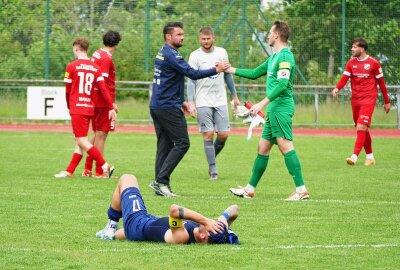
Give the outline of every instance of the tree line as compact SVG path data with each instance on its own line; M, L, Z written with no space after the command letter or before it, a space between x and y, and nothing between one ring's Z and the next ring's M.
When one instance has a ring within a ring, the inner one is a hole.
M44 70L47 53L49 69L49 79L62 79L66 64L73 60L71 45L73 39L78 36L87 36L91 42L89 54L102 46L102 34L110 29L119 31L123 38L114 56L117 69L117 80L152 81L154 56L163 44L162 28L166 21L182 21L185 26L185 45L179 50L187 60L191 51L198 47L197 33L200 27L207 25L214 27L218 24L217 35L217 45L226 47L232 64L238 68L244 62L246 67L252 68L262 63L268 56L255 33L260 37L265 36L272 22L278 19L287 21L292 29L291 48L295 55L297 64L306 82L297 77L296 83L333 85L342 71L343 58L347 61L350 56L351 40L356 37L365 37L370 45L369 54L381 60L387 84L399 84L400 72L400 62L397 49L400 40L400 3L396 0L345 0L346 18L342 21L343 7L343 0L289 0L275 1L266 8L261 7L260 1L243 0L221 1L204 0L200 1L156 0L76 0L71 1L15 0L2 0L2 7L0 11L0 79L44 79ZM342 50L343 22L345 26L344 56ZM258 83L265 83L265 79L260 79ZM49 48L46 52L46 41Z

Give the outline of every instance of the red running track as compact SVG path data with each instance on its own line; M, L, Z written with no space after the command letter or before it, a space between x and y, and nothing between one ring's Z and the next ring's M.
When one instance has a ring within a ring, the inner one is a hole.
M60 124L0 124L0 131L32 132L72 132L70 125ZM293 132L295 136L305 136L328 137L355 137L356 134L354 129L350 128L294 128ZM116 132L123 133L155 133L154 127L151 125L118 125ZM372 128L370 132L373 137L400 138L400 129L376 129ZM233 127L231 130L231 134L240 135L247 135L247 127ZM189 134L199 134L197 126L189 126ZM261 135L262 128L258 127L253 130L253 136Z

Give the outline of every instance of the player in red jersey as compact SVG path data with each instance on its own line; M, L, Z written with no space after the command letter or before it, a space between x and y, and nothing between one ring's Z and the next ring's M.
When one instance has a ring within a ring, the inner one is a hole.
M372 142L369 130L371 123L372 116L378 96L377 83L378 83L384 99L384 109L387 114L390 110L391 106L380 63L375 59L367 54L368 44L366 40L362 38L357 38L353 40L351 52L353 57L348 62L345 68L343 75L332 92L333 96L336 97L337 93L344 87L349 79L351 79L351 83L352 97L351 97L353 117L354 122L357 129L357 137L355 142L353 155L346 159L348 165L355 165L357 161L360 151L364 148L366 152L366 160L364 165L368 166L375 165L375 161L372 150Z
M115 31L108 31L103 36L103 41L104 47L97 50L92 56L91 60L101 67L101 72L110 95L112 99L115 111L118 112L118 108L115 103L115 66L112 59L112 55L121 40L121 37L119 33ZM92 119L92 126L94 133L91 143L104 155L104 146L109 132L115 130L115 120L109 119L108 114L109 109L106 99L99 93L98 88L95 88L94 95L95 109L94 116ZM86 159L85 166L82 176L92 176L92 171L93 159L89 154ZM96 163L96 168L95 177L104 177L103 171L100 164Z
M73 52L76 60L68 64L66 70L64 80L66 84L66 101L71 117L71 122L73 131L75 138L75 150L71 161L66 170L54 175L57 178L71 177L82 158L83 151L86 151L102 168L105 175L110 177L115 169L104 160L103 156L96 147L90 143L87 136L89 128L90 121L94 114L94 105L92 91L96 85L108 104L108 116L111 120L116 118L116 113L113 107L111 98L104 83L104 79L101 74L101 70L99 66L94 63L88 58L87 53L89 42L84 38L76 38L73 43Z

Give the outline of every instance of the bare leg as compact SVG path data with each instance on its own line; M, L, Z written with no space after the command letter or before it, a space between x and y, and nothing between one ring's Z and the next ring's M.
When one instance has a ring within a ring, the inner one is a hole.
M122 175L112 196L111 205L111 207L117 211L122 211L121 204L121 195L124 190L130 187L134 187L139 188L138 182L136 177L133 175L127 174L123 174L125 175Z
M118 230L115 232L115 238L118 240L126 240L126 235L125 237L124 229L122 228Z
M110 240L117 239L124 240L125 238L124 230L122 229L118 230L118 224L119 220L122 216L121 197L122 192L126 189L130 187L134 187L139 188L137 180L134 175L125 174L121 176L121 177L113 193L110 206L108 210L108 217L109 219L107 224L104 229L96 233L96 237L101 238L104 240Z
M108 134L108 132L100 131L96 131L95 135L95 139L93 143L102 154L104 155L104 150L105 142L107 138Z
M76 139L76 143L81 149L81 150L86 152L93 146L89 141L87 136L85 137L77 137Z

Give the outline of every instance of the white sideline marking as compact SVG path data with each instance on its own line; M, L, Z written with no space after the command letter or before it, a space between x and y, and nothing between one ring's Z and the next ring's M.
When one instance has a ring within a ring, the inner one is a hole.
M323 200L315 200L311 199L307 201L304 202L314 203L312 202L323 203L333 203L352 204L378 204L376 205L383 204L400 204L400 201L360 201L342 200L335 200L331 199Z
M378 249L385 248L396 248L400 247L400 244L351 244L347 245L296 245L280 246L262 247L248 246L238 245L240 246L232 245L234 246L226 245L215 246L212 248L217 248L225 250L227 249L232 250L265 250L288 249L346 249L369 248L374 248ZM140 247L140 249L135 249L135 245L133 243L132 248L126 248L118 249L120 248L100 249L93 249L81 250L85 252L96 253L125 252L125 251L129 252L134 249L136 253L137 252L142 252L170 250L185 250L185 248L181 246L177 246L167 245L160 244L152 247ZM54 249L34 249L28 248L6 247L7 248L1 247L0 250L8 252L54 252ZM68 252L75 252L78 250L72 249L56 249L57 251Z
M400 206L400 201L374 201L368 200L370 201L353 200L355 201L349 200L345 200L325 199L327 200L320 199L322 200L314 199L306 200L299 202L293 202L287 201L283 198L281 199L270 199L264 200L263 198L263 201L271 201L289 203L287 204L294 203L330 203L351 204L370 204L381 205L392 204L396 205L399 204ZM236 198L232 196L199 196L195 198L192 198L194 202L204 202L204 199L211 200L215 200L219 201L222 199ZM241 200L249 202L253 202L255 203L259 200L257 197L252 200L245 199L241 199Z
M352 244L348 245L302 245L296 246L292 245L286 246L277 246L269 248L264 248L267 249L342 249L363 248L384 248L399 247L400 245L396 244L358 244L350 245Z

